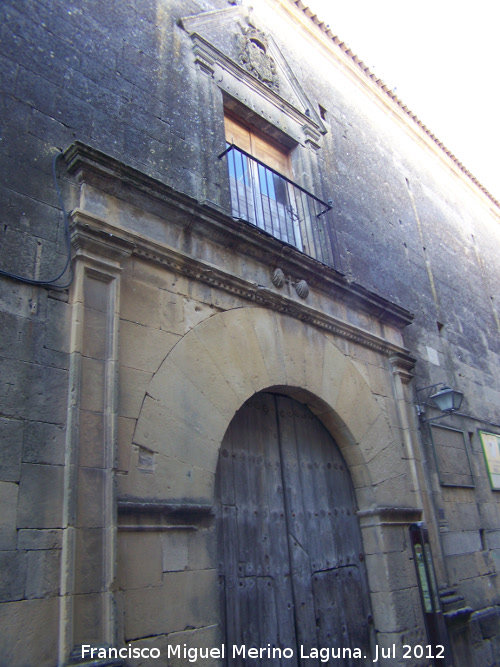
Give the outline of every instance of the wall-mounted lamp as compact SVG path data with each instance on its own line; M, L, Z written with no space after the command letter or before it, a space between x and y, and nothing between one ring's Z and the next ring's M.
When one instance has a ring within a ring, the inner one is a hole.
M416 390L417 392L417 411L419 418L423 423L440 419L459 410L463 399L463 393L457 390L452 389L443 383L439 383ZM433 405L443 413L435 417L425 419L424 416L428 405ZM427 392L421 399L421 392ZM437 387L441 388L433 393Z

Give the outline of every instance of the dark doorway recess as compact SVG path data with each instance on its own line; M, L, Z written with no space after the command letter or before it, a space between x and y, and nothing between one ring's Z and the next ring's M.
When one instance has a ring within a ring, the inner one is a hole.
M343 458L331 435L307 407L289 397L270 393L259 393L247 401L233 418L221 446L217 476L219 566L224 640L229 665L280 665L284 667L371 664L369 595L353 485ZM309 657L317 649L360 649L364 659L341 659L331 652L329 663ZM233 657L232 646L271 650L258 658ZM293 649L284 657L272 656L274 647Z

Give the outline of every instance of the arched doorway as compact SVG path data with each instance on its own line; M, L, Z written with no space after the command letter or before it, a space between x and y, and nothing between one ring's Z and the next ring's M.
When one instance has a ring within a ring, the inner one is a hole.
M221 445L217 474L219 564L223 626L229 665L281 665L285 666L343 665L371 663L369 622L370 612L368 589L353 487L346 465L332 437L308 408L287 396L261 392L247 401L234 416ZM358 648L363 658L357 659L342 650ZM261 657L249 659L249 648L262 649ZM293 650L282 655L273 648ZM233 652L233 645L238 647L237 656Z

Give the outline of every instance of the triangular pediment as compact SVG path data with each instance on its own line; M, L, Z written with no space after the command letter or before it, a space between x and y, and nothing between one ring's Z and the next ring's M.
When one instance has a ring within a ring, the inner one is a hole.
M195 60L199 68L214 79L225 95L229 107L243 106L258 115L296 142L318 147L321 135L326 133L325 127L272 35L259 21L253 12L242 5L220 10L207 12L182 18L179 24L191 35Z

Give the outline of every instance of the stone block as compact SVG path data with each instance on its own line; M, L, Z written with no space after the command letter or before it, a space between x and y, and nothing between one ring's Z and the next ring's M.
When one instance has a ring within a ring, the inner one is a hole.
M75 569L75 594L98 593L102 591L104 586L103 564L104 558L104 530L97 528L81 528L76 531L75 550L76 548Z
M57 465L63 465L65 457L65 430L62 425L52 424L41 422L27 422L25 426L24 436L23 459L25 463Z
M101 593L88 593L74 595L73 601L74 605L73 612L74 623L73 638L74 645L89 644L98 644L102 642L104 633L102 612L104 608L104 595Z
M168 633L184 630L188 627L196 628L214 624L219 621L217 606L213 604L217 597L217 573L214 569L194 572L190 571L178 572L164 574L163 585L144 589L125 591L125 640L127 641L157 634Z
M22 451L23 429L23 422L18 420L4 419L0 419L0 481L11 482L18 482L20 478Z
M31 551L27 553L26 595L26 599L51 597L59 595L60 579L61 549L55 549L53 550L43 550Z
M480 564L474 553L465 553L467 554L448 555L446 558L447 568L452 581L455 582L459 582L477 577L481 574L486 574L488 571L479 572L478 564L479 566ZM481 560L481 554L477 554L479 557ZM484 558L483 560L483 570L484 568Z
M158 329L160 328L161 318L160 291L156 288L134 280L124 280L121 286L121 298L120 315L121 319Z
M119 400L119 414L124 417L135 419L139 417L140 412L146 393L149 384L152 377L152 373L139 371L125 366L120 366L119 371Z
M500 530L487 530L484 534L487 548L496 550L500 549Z
M495 532L500 524L500 514L498 504L494 502L479 502L479 512L481 519L481 525L485 530L485 534L488 535L489 531ZM493 547L498 549L498 546Z
M418 498L412 483L412 479L409 474L405 472L396 477L384 480L375 485L373 489L377 505L382 507L393 506L401 506L418 507Z
M278 324L279 316L259 308L242 308L231 311L230 316L225 319L225 324L233 340L234 345L239 349L241 358L240 368L245 371L256 392L271 386L287 384L286 366L279 334Z
M118 417L118 433L117 470L121 472L128 472L130 463L133 436L136 424L136 420L123 417Z
M279 342L276 333L276 319L273 313L259 309L237 309L231 312L231 319L226 325L232 332L232 320L237 317L242 318L243 332L243 337L233 337L235 344L240 344L244 339L247 361L255 365L252 383L256 392L272 386L286 384L286 374L284 362Z
M177 531L172 530L161 535L162 559L162 566L163 572L169 572L182 571L188 569L189 561L189 547L191 532L181 530ZM200 563L194 563L194 569L199 569L205 567Z
M482 547L479 532L478 530L468 530L470 531L452 532L443 533L442 536L443 551L445 555L450 555L470 553L481 551Z
M187 278L170 270L166 267L157 265L146 261L138 257L134 257L130 259L124 264L124 275L128 281L131 277L136 281L143 282L158 289L168 291L175 295L179 293L183 294L187 294ZM132 265L132 270L129 269Z
M106 388L105 383L105 362L101 360L91 359L86 357L82 357L81 364L81 396L80 405L82 409L95 412L103 412L104 408L104 400Z
M22 418L34 421L40 421L63 424L66 418L68 372L65 370L7 359L0 359L0 401L4 417Z
M171 458L162 456L161 454L155 455L155 469L154 473L142 471L138 466L138 448L134 447L132 452L129 473L118 478L118 492L120 496L140 497L146 499L163 501L168 500L189 499L202 502L213 502L215 473L200 469L193 465Z
M385 592L372 592L371 597L372 611L374 616L375 626L379 632L401 632L415 627L417 623L413 607L413 598L411 589L400 590L389 593Z
M105 518L105 501L106 481L107 471L97 468L86 468L79 466L77 476L77 483L78 487L76 513L76 526L79 528L104 528Z
M138 589L162 585L162 549L161 540L162 534L158 532L138 532L126 531L119 531L118 536L118 585L122 590Z
M371 462L378 454L390 448L400 460L404 449L400 445L396 444L396 440L394 432L391 427L386 416L379 409L372 406L378 413L376 417L364 434L362 439L358 441L366 462ZM345 424L352 424L349 420Z
M61 301L50 298L47 302L47 320L51 325L45 327L43 340L44 346L47 349L68 354L70 350L71 306Z
M395 478L403 474L408 471L406 462L402 458L402 448L400 444L394 442L386 444L388 445L380 451L367 462L367 467L369 470L372 483L376 484L388 478ZM368 451L368 444L365 448L365 452Z
M97 413L86 410L79 410L79 437L78 460L79 465L84 467L103 468L105 460L104 416L101 412Z
M121 364L131 368L151 373L155 373L163 361L180 337L171 333L132 322L122 320L120 324L120 349L119 358Z
M31 550L62 549L62 530L58 529L48 529L44 530L34 529L22 529L18 531L18 549Z
M368 386L352 364L347 364L339 385L338 399L334 408L345 423L349 425L353 435L357 442L362 442L365 436L373 437L373 428L376 421L380 421L380 410ZM387 443L388 439L385 435L382 443Z
M18 484L9 482L0 482L0 506L2 509L0 516L0 550L12 550L16 548L16 541L17 537L16 528L16 522L18 499Z
M107 313L109 308L109 282L104 281L88 274L86 274L84 280L84 286L83 291L84 303L86 307L103 313Z
M413 562L406 552L393 552L388 554L366 554L365 559L368 574L370 589L374 592L393 592L410 589L416 585L416 576Z
M134 437L134 443L168 457L176 458L188 464L211 471L215 471L219 445L230 422L230 419L224 419L198 391L193 389L187 396L186 388L177 397L173 405L166 406L150 397L146 396Z
M101 310L97 310L86 305L83 309L82 355L86 357L103 360L107 359L109 340L108 327L108 316L106 311Z
M478 622L480 628L482 639L490 639L496 635L500 634L500 622L499 607L489 607L473 614L471 620Z
M56 466L37 464L23 464L19 489L18 520L18 528L61 528L62 522L63 472L62 466Z
M163 660L165 660L168 653L168 640L166 635L162 634L129 642L132 650L137 649L149 648L150 649L158 649ZM130 667L155 667L155 663L158 664L158 659L139 657L135 658L127 658L127 664ZM168 665L173 665L172 661L168 659Z
M184 335L193 325L194 320L192 311L196 308L198 302L192 302L188 299L188 320L187 322L184 313L184 308L185 298L182 296L171 291L162 291L160 295L160 313L161 317L160 322L161 329L166 332L179 335ZM199 314L203 312L200 306L198 311L193 311ZM190 303L195 303L192 307Z
M3 574L0 578L0 602L19 600L25 597L26 571L26 553L21 551L0 551L0 572Z
M59 601L56 597L47 599L25 600L17 602L12 602L0 605L0 626L2 630L0 634L0 652L3 665L12 666L16 665L26 667L33 665L41 667L54 667L57 657L59 620Z
M219 648L223 642L220 629L218 625L212 625L205 628L191 629L181 632L170 633L167 637L168 646L181 646L181 658L171 657L169 663L169 667L185 667L186 661L183 656L184 644L188 651L203 648ZM214 658L203 659L203 667L220 667L220 661ZM198 664L201 660L198 656Z
M406 533L406 527L397 524L393 526L388 525L362 526L362 533L364 549L364 554L377 554L393 552L402 552L406 551L408 544L408 537Z
M497 663L495 656L493 654L493 648L490 642L483 642L480 644L476 644L471 647L471 651L474 667L494 667Z
M188 569L193 570L198 569L209 569L217 567L217 534L214 528L200 529L188 534Z
M465 580L460 583L460 594L463 595L468 604L474 609L481 609L496 605L499 598L499 593L496 580L499 576L495 574Z
M202 327L193 331L196 341L189 344L189 348L194 347L194 353L198 355L199 362L204 363L209 360L211 373L216 368L225 381L235 394L240 405L255 392L255 386L249 375L247 365L249 360L260 367L260 373L267 377L263 363L260 349L248 323L244 346L246 359L242 359L242 341L234 337L231 327L225 326L223 317L214 317L203 323ZM186 349L183 353L185 357L191 356L191 349Z

